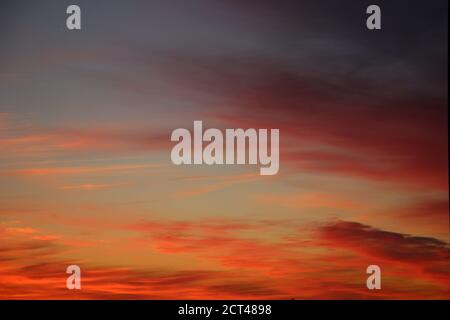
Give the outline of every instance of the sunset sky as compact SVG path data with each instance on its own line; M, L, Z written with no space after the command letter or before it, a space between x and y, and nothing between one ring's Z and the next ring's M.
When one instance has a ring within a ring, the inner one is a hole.
M450 299L450 257L448 172L448 1L375 1L382 8L382 30L370 31L366 28L366 8L374 1L238 1L234 0L150 1L75 0L49 1L13 0L0 2L0 299ZM170 158L172 131L177 128L192 129L194 120L202 120L205 128L280 128L280 170L276 176L261 176L255 165L173 165ZM66 30L66 7L72 3L81 6L82 30ZM66 289L66 267L72 264L81 266L82 290ZM382 269L382 290L368 290L366 268L374 263Z

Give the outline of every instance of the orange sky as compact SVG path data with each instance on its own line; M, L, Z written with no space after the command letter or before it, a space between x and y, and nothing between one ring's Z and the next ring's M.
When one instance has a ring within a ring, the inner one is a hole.
M189 5L130 1L129 5L113 1L107 14L94 4L82 1L81 7L90 12L91 25L77 35L55 27L58 9L50 4L19 12L20 7L10 6L4 28L9 35L0 41L0 101L0 299L450 299L450 266L448 192L448 118L446 67L446 10L411 5L409 19L421 16L419 25L406 28L400 21L382 35L370 36L351 25L357 11L327 10L314 1L287 1L276 8L265 2L255 6L215 1ZM193 120L202 120L205 128L280 128L280 170L276 176L260 176L258 165L176 166L170 162L170 132L181 127L192 130ZM66 268L73 263L82 267L82 290L66 290ZM374 263L382 269L382 291L366 289L366 268ZM107 23L120 17L128 23L118 26ZM402 13L401 6L392 6L392 12ZM435 36L422 39L418 31Z

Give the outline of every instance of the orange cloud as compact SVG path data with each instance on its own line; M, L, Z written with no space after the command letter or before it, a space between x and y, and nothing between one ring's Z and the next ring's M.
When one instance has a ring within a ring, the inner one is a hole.
M5 116L0 118L0 146L5 153L4 156L32 156L43 155L47 156L62 155L70 155L76 152L88 152L92 153L107 152L138 151L145 151L160 150L169 145L166 133L142 131L130 129L125 130L119 127L115 128L100 128L95 129L79 128L68 129L52 128L46 129L20 126L12 123Z
M257 174L240 174L242 175L226 176L219 176L209 177L205 176L201 177L190 177L180 178L181 181L190 181L213 180L214 182L204 185L200 187L192 187L188 190L182 191L177 192L176 194L183 197L188 196L197 196L220 190L233 185L255 181L261 177Z
M272 194L258 195L257 198L260 202L296 208L317 208L324 207L347 210L355 210L361 208L362 205L349 198L347 198L330 194L325 194L305 192L306 193L292 194L286 194L278 195Z
M10 172L10 174L24 176L35 176L58 175L69 175L73 174L94 173L116 171L123 171L140 169L157 168L161 165L151 164L127 164L125 165L116 165L100 166L96 166L64 167L57 167L35 168L21 169Z
M81 184L79 185L69 185L61 187L61 189L66 190L91 190L104 189L108 189L117 186L121 185L119 184Z

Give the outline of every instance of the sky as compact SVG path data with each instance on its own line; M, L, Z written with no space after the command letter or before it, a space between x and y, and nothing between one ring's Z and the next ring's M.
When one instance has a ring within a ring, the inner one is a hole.
M368 1L222 1L218 0L186 1L49 1L0 1L0 299L450 299L450 277L448 165L448 1L376 1L382 11L382 30L369 31L366 27ZM276 176L260 176L258 167L250 165L173 165L170 158L172 130L179 128L193 129L193 120L202 120L205 128L280 128L280 170ZM66 7L74 3L81 7L82 30L69 31L66 27ZM66 289L66 267L74 263L82 269L82 290ZM375 264L382 269L382 290L366 289L366 267Z

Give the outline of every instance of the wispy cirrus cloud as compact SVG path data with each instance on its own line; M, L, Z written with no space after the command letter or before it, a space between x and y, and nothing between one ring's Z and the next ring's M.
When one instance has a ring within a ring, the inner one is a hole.
M95 166L54 167L34 168L21 169L12 171L6 173L11 175L26 176L36 176L59 175L67 175L89 173L109 172L116 171L122 171L142 169L156 168L161 167L161 165L155 164L119 164L117 165Z
M89 183L85 183L87 184L71 185L62 186L61 189L66 190L94 190L107 189L123 185L124 184L101 184Z
M47 156L45 157L68 156L75 154L82 155L87 153L118 154L129 152L139 153L140 152L159 151L169 146L169 142L168 138L169 132L158 131L146 129L128 128L117 126L97 124L97 128L86 128L81 126L69 125L65 128L53 127L44 128L38 125L24 125L10 117L3 116L0 120L2 127L0 134L0 146L5 152L2 156L7 158L16 157Z

